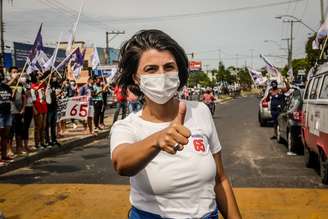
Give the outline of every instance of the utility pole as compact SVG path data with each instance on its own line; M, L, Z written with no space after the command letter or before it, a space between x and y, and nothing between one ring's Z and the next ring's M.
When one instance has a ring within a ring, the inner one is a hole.
M4 65L4 30L3 13L3 0L0 0L0 38L1 48L0 65L2 68Z
M288 68L292 67L291 66L292 58L292 54L290 48L290 38L285 38L281 40L286 40L287 41L288 55L287 61L288 65Z
M290 42L288 42L288 50L289 50L288 55L289 59L288 57L288 67L291 68L292 66L293 49L293 29L294 23L298 23L302 21L299 20L283 20L284 23L290 23L290 39L289 37Z
M324 1L322 0L320 0L321 14L321 24L323 24L325 20L324 13Z
M109 46L109 40L110 42L109 37L109 35L114 35L114 37L121 34L125 34L125 31L113 31L109 32L106 32L106 52L108 59L106 60L109 60L109 52L108 54Z

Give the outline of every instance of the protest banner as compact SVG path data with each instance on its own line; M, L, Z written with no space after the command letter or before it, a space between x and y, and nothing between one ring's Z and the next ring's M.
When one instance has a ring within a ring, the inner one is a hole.
M74 97L66 98L58 100L58 106L57 110L58 114L57 117L57 121L68 119L87 120L89 107L89 97L85 96L78 96Z

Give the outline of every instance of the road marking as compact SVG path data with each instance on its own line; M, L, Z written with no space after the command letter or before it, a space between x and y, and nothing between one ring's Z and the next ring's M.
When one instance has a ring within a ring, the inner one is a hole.
M88 184L32 184L28 185L6 184L0 184L0 208L7 218L35 219L44 218L50 219L81 218L114 219L127 218L127 213L130 207L129 200L129 185L110 185ZM328 190L320 189L295 189L273 188L234 188L236 197L244 219L319 219L324 219L328 218Z

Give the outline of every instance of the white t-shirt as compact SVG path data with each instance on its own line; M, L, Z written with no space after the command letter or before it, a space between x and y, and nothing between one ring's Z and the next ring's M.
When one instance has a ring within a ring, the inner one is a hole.
M178 219L193 218L200 218L205 214L216 209L215 193L214 190L216 171L216 166L212 155L220 151L221 147L213 120L210 112L208 108L205 104L198 102L186 101L187 109L184 125L191 130L192 135L189 139L189 142L182 151L178 151L174 156L162 150L142 171L130 178L131 189L130 198L131 204L138 209L160 215L165 218L174 218ZM125 143L134 143L142 140L154 133L166 128L170 123L155 123L143 120L140 116L142 111L136 113L132 113L123 120L118 121L112 126L110 144L112 153L118 145Z

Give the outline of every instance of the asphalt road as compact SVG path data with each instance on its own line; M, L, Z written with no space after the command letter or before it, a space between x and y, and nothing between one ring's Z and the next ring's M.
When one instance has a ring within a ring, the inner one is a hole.
M257 97L250 97L241 97L228 102L218 104L214 118L223 148L223 158L225 170L231 181L234 187L282 187L316 188L325 187L321 184L319 175L312 169L305 168L302 156L286 156L287 147L269 138L272 136L272 127L260 127L257 121ZM32 165L0 176L0 183L30 184L41 183L71 183L94 184L129 184L128 178L119 176L114 172L111 163L109 152L109 144L108 139L103 139L87 145L82 145L70 151L67 151L53 157L45 158L36 162Z

